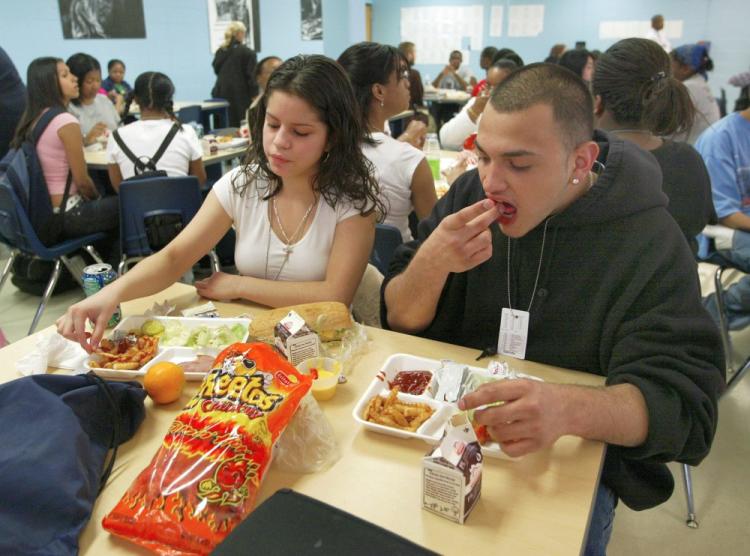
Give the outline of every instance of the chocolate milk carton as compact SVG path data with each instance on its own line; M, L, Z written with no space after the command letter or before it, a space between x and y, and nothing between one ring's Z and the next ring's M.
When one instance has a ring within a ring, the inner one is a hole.
M465 412L453 416L447 424L445 433L439 445L430 453L423 458L422 493L422 504L424 509L462 524L480 497L483 456L480 445Z
M290 311L274 328L275 345L280 352L295 366L306 359L319 356L319 340L318 335L309 328L302 317L294 311Z

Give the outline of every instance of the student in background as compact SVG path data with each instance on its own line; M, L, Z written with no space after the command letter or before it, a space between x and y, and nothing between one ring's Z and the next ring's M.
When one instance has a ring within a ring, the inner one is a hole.
M37 144L37 150L53 208L59 210L62 202L69 174L71 179L63 226L63 234L67 237L77 237L94 232L116 230L119 222L118 198L113 196L101 198L87 170L84 156L81 127L78 120L71 113L63 112L54 118L46 128ZM27 77L27 105L17 129L12 145L16 149L33 131L34 126L42 114L52 108L64 108L79 95L78 80L62 60L50 56L33 60L29 66Z
M377 184L361 148L365 134L352 87L342 68L332 60L321 55L297 56L285 61L271 76L252 128L252 140L244 164L223 176L213 187L196 216L168 246L139 263L125 275L87 299L72 306L57 322L59 332L90 350L98 344L117 303L162 291L190 268L234 226L237 236L235 259L240 275L217 273L195 284L199 295L212 299L243 299L274 307L317 301L340 301L349 305L361 281L373 245L376 214L382 211ZM96 325L89 341L86 336L86 320Z
M548 57L543 61L546 63L558 63L560 58L566 50L566 45L562 43L559 43L552 46L549 53Z
M590 53L585 49L573 49L565 52L560 58L558 62L559 65L568 69L583 79L583 82L590 83L594 74L594 60Z
M672 71L676 78L683 82L689 93L696 110L695 122L689 132L675 136L675 140L681 140L694 144L703 131L720 119L720 110L718 104L707 82L708 78L707 73L713 70L713 62L708 54L709 50L708 44L685 44L671 51Z
M71 100L68 109L72 114L78 118L84 139L84 145L91 145L100 138L104 139L110 131L115 130L121 121L117 110L106 96L99 94L101 83L101 70L99 62L90 55L83 53L78 53L71 56L66 62L72 74L77 78L80 90L80 96Z
M24 110L25 105L26 89L13 63L5 51L0 46L0 160L7 152L11 141L15 133L16 127Z
M491 46L487 46L481 51L480 58L480 67L486 74L492 65L494 57L497 52L497 48ZM485 87L486 81L486 77L475 84L471 94L475 98Z
M454 89L466 91L470 85L473 86L476 82L476 78L471 74L471 70L466 66L462 64L463 57L460 51L454 49L450 54L448 63L433 81L432 85L437 88L446 89Z
M472 98L464 105L460 112L442 126L439 133L441 145L444 149L460 150L468 136L476 132L481 116L494 88L500 83L513 71L518 67L514 62L508 59L503 59L492 65L487 72L487 79L483 80L484 86L479 95Z
M492 62L494 64L502 60L510 60L516 64L520 68L525 65L523 60L517 52L512 49L508 48L502 48L497 51L494 56Z
M711 182L703 160L691 145L661 138L690 128L694 117L694 109L687 90L681 82L672 76L669 57L659 45L648 39L632 38L619 41L600 56L593 83L596 127L608 131L614 135L632 142L654 155L662 170L662 189L669 199L668 211L679 225L694 254L698 251L697 236L707 224L717 222L711 194Z
M648 33L646 38L655 42L660 45L663 50L668 53L671 51L671 44L664 30L664 19L663 15L658 14L651 17L651 28Z
M177 125L179 129L156 164L156 169L166 171L169 176L195 175L202 186L206 180L206 173L202 157L203 153L201 143L193 128L188 125L180 125L173 111L174 85L166 75L158 72L147 72L138 76L126 103L124 118L128 115L130 104L134 101L140 106L140 119L117 130L119 138L135 156L142 160L146 160L155 154L173 126ZM112 133L107 144L108 173L112 185L117 191L122 181L135 175L135 166L132 160L125 154Z
M123 106L128 93L133 89L124 78L126 69L123 61L118 59L113 59L108 62L108 76L102 81L101 85L102 89L106 92L108 97L117 105Z
M258 94L253 100L251 108L255 106L261 99L268 81L273 71L282 64L283 60L276 56L269 56L260 60L257 65L255 72L255 78L258 88Z
M424 88L420 72L414 68L416 57L416 47L414 43L406 41L399 44L398 49L408 64L409 70L409 81L410 99L409 108L416 109L424 106L423 95L424 97Z
M239 21L232 21L225 30L224 41L216 53L212 65L217 78L215 85L211 93L213 97L226 99L229 103L229 126L238 128L258 90L255 80L256 53L245 45L246 29L243 23Z
M408 66L396 48L372 42L361 42L346 49L337 60L347 73L353 86L363 120L369 134L369 140L363 143L362 150L365 155L374 165L386 210L384 223L398 227L404 241L412 240L409 226L409 215L413 210L419 219L427 217L437 201L432 173L423 152L411 145L388 136L383 131L388 119L408 108L409 95Z

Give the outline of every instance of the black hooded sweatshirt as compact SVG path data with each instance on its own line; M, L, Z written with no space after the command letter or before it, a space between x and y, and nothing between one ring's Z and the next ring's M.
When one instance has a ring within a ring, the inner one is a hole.
M668 200L661 190L661 171L653 156L632 144L597 131L595 138L601 149L599 160L607 166L591 189L562 212L550 217L537 289L531 306L526 356L528 360L605 376L607 385L631 383L640 389L648 406L649 430L646 442L635 448L608 445L602 479L629 507L639 510L655 506L670 498L675 483L664 462L675 461L696 465L707 455L717 425L717 400L724 387L723 353L717 327L702 306L696 265L682 232L666 210ZM508 306L507 244L510 240L510 295L513 308L528 308L539 264L544 222L521 238L508 240L495 222L490 226L494 253L489 260L471 270L449 276L438 303L435 320L419 335L437 340L481 349L497 346L501 309ZM418 238L398 248L381 292L381 321L387 327L387 309L382 295L391 278L405 269L419 246L445 217L486 197L476 171L464 174L438 203L429 217L420 223Z

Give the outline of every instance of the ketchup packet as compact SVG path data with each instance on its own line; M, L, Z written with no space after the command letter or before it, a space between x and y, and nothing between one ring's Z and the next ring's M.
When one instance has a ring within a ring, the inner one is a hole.
M209 554L252 509L264 474L270 462L273 445L291 420L301 400L311 387L312 378L300 373L269 346L262 343L238 344L230 346L220 353L196 395L175 419L149 466L142 471L116 506L103 520L103 528L159 554L179 555Z

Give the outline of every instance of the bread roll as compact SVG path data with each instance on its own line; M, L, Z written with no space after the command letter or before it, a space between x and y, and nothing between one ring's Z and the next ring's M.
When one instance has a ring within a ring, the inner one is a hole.
M341 302L315 302L310 303L278 308L255 315L249 327L250 338L257 340L269 340L273 338L275 325L292 310L299 314L310 328L317 333L321 341L335 341L340 340L344 332L351 328L353 323L349 309Z

